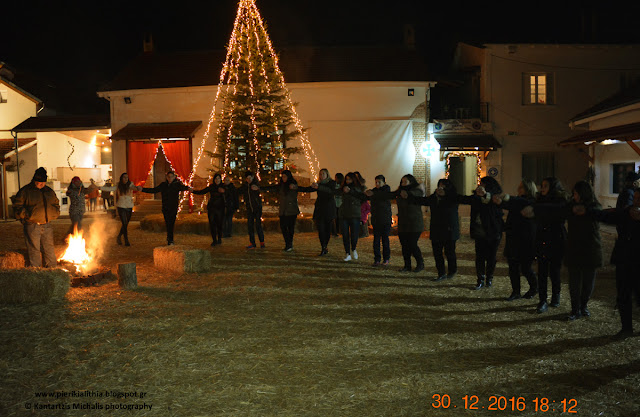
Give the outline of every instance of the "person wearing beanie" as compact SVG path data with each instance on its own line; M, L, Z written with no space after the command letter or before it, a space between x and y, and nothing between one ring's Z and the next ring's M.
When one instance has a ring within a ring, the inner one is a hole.
M67 234L71 235L82 228L82 221L85 210L85 196L90 192L84 186L81 179L76 175L71 181L65 195L69 196L69 215L71 222L70 228Z
M23 230L29 258L28 264L32 267L44 267L55 268L57 263L54 248L53 231L50 222L58 218L60 214L60 208L59 201L54 191L46 185L47 171L41 166L35 172L31 182L20 189L12 199L14 215L23 225Z

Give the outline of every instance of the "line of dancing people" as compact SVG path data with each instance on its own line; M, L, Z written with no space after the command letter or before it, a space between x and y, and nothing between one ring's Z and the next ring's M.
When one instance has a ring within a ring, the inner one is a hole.
M116 188L116 206L122 225L117 241L129 245L127 229L133 206L132 192L161 193L163 213L167 228L167 244L173 244L173 231L178 209L180 191L191 191L195 194L209 194L208 214L213 246L220 244L231 232L233 215L239 206L238 195L243 195L247 211L248 249L257 248L255 233L261 248L265 247L262 219L262 192L277 192L279 196L279 217L286 253L293 250L295 225L299 210L297 193L317 193L313 215L320 243L320 256L326 256L333 231L341 230L346 262L358 259L357 243L370 207L373 238L374 267L390 264L389 236L392 224L391 200L397 203L397 228L404 264L400 272L421 272L424 268L424 260L418 243L423 229L423 205L430 209L430 237L436 269L435 281L451 279L457 274L456 243L460 236L458 205L470 205L470 235L475 244L476 290L492 286L502 234L506 237L504 254L507 260L512 290L507 301L538 296L537 313L560 306L561 283L560 274L563 262L568 269L571 310L567 318L573 320L591 315L588 304L594 289L597 268L604 264L599 223L615 224L618 234L611 261L616 267L617 304L622 320L622 335L631 334L631 293L640 294L640 193L640 174L632 172L627 176L624 188L619 195L616 209L603 210L589 182L579 180L569 194L556 177L543 178L539 193L534 182L523 178L514 196L504 193L499 183L492 177L483 177L472 195L459 195L449 179L439 179L435 192L427 197L414 175L406 174L393 192L382 174L375 177L375 187L367 189L363 178L357 171L331 178L327 169L321 169L316 182L307 187L299 186L289 170L282 170L278 184L262 187L253 172L245 172L243 185L236 189L229 178L216 173L210 186L197 191L179 181L173 172L167 173L166 181L153 188L133 186L126 173L122 174ZM521 294L521 276L526 277L529 288ZM24 208L17 216L28 214L32 208ZM17 195L19 201L30 185ZM504 222L503 209L509 212ZM532 266L537 260L537 275ZM550 300L548 289L549 280L551 284ZM20 217L27 225L29 220Z

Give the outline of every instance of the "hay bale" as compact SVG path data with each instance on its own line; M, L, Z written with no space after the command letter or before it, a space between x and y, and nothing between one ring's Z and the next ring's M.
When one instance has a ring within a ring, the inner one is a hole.
M15 252L0 252L0 269L16 269L25 267L25 259L23 255L19 253Z
M4 270L0 271L0 304L42 304L63 299L68 291L70 286L70 277L69 273L61 269L35 268L24 268L18 269Z
M136 263L121 263L117 265L118 285L123 288L128 289L133 289L137 288L137 282Z
M211 268L211 255L209 251L201 249L197 249L186 245L174 245L170 246L155 247L153 252L154 264L157 268L171 270L177 272L208 272Z

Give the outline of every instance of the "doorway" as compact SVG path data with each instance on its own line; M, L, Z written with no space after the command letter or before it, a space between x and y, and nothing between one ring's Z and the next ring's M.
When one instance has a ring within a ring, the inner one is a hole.
M451 157L449 160L449 177L459 194L465 195L469 195L477 188L477 158L474 154Z

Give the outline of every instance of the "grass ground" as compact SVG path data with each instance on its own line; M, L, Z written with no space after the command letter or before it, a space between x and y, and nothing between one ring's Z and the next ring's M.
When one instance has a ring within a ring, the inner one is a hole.
M360 260L348 264L342 261L341 241L333 237L329 255L319 259L317 237L312 233L296 234L293 253L283 253L280 234L267 234L267 249L246 251L246 235L225 239L222 246L210 248L208 236L177 235L175 242L211 250L214 268L209 274L167 273L153 267L153 247L165 244L165 234L144 232L133 224L130 248L109 244L103 252L103 265L136 261L139 289L125 292L114 282L90 288L72 288L64 303L38 306L0 306L0 415L90 416L115 414L145 416L535 416L561 414L562 400L580 416L640 416L640 351L637 337L621 340L611 338L621 327L615 307L612 266L600 270L591 306L592 318L570 322L563 320L570 309L565 275L563 281L561 306L541 315L534 313L536 300L504 301L511 291L504 259L500 258L493 288L474 291L473 243L465 236L458 245L460 272L456 278L436 284L430 242L420 240L428 267L420 274L396 272L402 266L398 238L392 237L392 267L372 268L372 237L359 241ZM0 223L0 250L24 250L19 223ZM65 247L61 237L69 224L58 220L55 225L57 251ZM118 223L112 220L103 236L111 243ZM129 392L138 396L117 399L104 393ZM612 236L605 233L605 258L610 254ZM60 398L37 398L39 392L52 393ZM525 409L512 410L521 396ZM144 409L106 410L114 406ZM439 394L444 406L434 409Z

